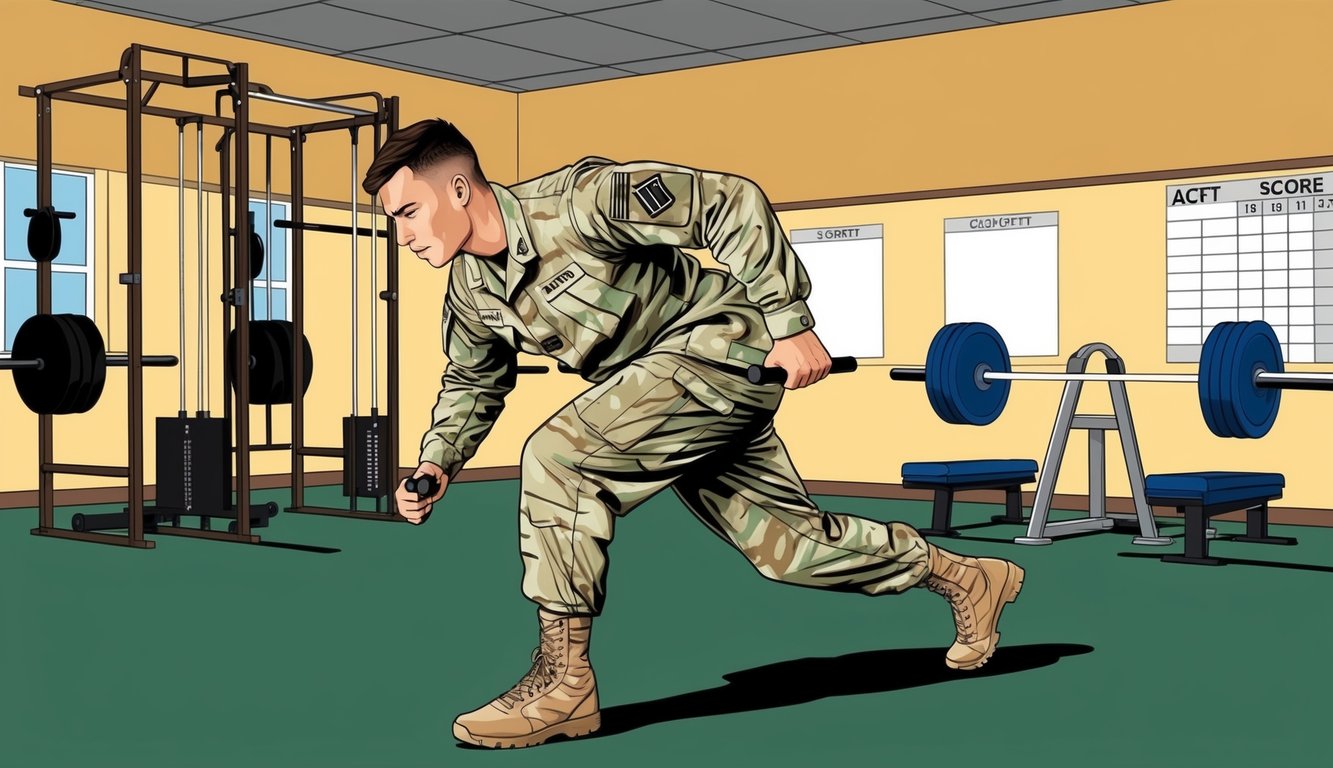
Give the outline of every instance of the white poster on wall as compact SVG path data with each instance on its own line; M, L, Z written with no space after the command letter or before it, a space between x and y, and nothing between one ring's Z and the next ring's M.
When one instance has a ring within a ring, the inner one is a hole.
M1046 356L1059 354L1058 317L1058 212L1043 212L945 219L945 323L984 322L1000 331L1011 356Z
M880 358L884 356L883 243L883 225L876 224L791 230L790 238L811 281L811 295L807 302L814 317L818 336L832 356L850 356L860 358Z

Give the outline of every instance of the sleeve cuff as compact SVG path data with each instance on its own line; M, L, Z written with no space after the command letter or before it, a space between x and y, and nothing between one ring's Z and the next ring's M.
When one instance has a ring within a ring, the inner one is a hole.
M764 314L764 320L771 337L775 339L785 338L814 328L814 320L804 300L798 300L776 311Z
M418 463L429 462L441 467L444 471L446 476L452 481L461 469L464 462L462 456L457 450L441 441L433 441L423 446L419 456Z

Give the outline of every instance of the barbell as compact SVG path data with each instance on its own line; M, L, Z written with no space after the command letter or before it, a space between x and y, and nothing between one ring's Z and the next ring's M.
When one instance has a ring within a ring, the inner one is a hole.
M103 337L91 319L78 314L37 314L26 319L16 334L10 359L0 359L0 368L13 370L14 382L20 398L29 409L38 414L67 414L87 412L96 404L103 390L107 367L126 367L129 363L127 355L106 355ZM144 367L170 367L178 364L177 357L166 355L145 355L140 358Z
M925 382L928 398L935 413L946 423L984 425L995 421L1006 406L1011 381L1073 381L1195 383L1202 413L1208 428L1219 437L1262 438L1276 421L1282 389L1333 390L1333 375L1320 373L1285 373L1280 344L1272 327L1263 321L1221 322L1211 330L1203 346L1196 374L1128 373L1117 358L1109 359L1107 373L1074 373L1012 372L1006 345L997 330L984 323L957 323L944 326L931 341L925 367L894 367L889 372L893 380Z

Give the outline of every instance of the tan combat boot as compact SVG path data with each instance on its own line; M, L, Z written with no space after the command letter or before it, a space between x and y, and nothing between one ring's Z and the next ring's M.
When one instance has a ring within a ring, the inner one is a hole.
M541 632L540 645L533 651L533 666L511 690L479 709L459 716L453 724L453 734L459 741L490 748L534 747L558 735L572 738L589 734L601 727L595 676L587 658L592 618L563 616L538 609Z
M949 552L928 543L929 559L929 574L923 583L926 588L946 597L952 605L957 632L955 641L946 655L947 667L965 670L979 668L991 657L999 640L998 621L1004 605L1016 599L1022 586L1025 571L1014 563L1001 559L968 557Z

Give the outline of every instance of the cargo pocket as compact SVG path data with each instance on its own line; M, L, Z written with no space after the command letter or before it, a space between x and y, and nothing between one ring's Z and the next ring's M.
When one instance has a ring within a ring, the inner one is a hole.
M612 378L574 401L575 409L583 422L609 444L621 451L628 451L658 430L673 417L684 416L691 411L693 417L723 415L731 413L733 404L701 378L677 366L655 360L627 367Z

